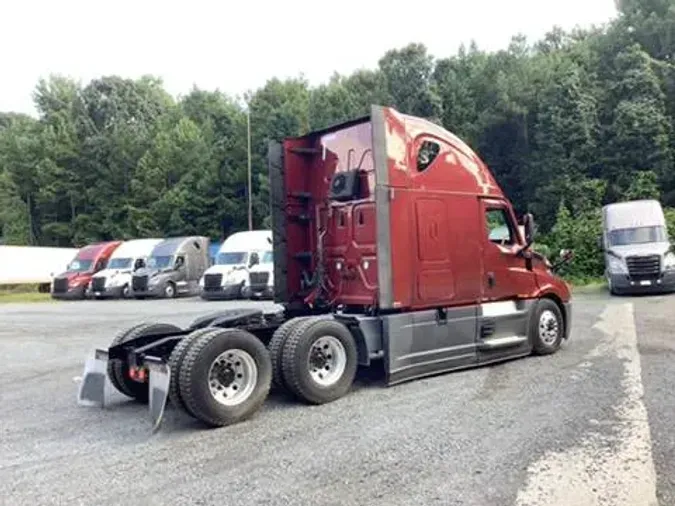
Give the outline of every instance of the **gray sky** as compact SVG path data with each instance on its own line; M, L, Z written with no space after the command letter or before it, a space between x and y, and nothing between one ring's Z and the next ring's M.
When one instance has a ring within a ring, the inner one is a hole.
M0 111L34 112L31 95L38 79L51 73L67 75L84 82L104 74L116 74L128 77L152 74L162 77L167 90L175 95L187 92L193 85L237 94L262 85L267 78L296 76L301 72L314 84L324 81L335 71L346 73L362 67L373 68L386 50L413 42L423 42L435 57L444 57L455 53L460 44L475 39L482 49L498 49L506 46L511 36L519 32L526 34L530 40L538 39L555 24L567 28L607 22L616 15L613 0L431 0L402 4L407 8L394 9L392 1L354 0L330 1L290 0L259 2L155 0L0 0L0 69Z

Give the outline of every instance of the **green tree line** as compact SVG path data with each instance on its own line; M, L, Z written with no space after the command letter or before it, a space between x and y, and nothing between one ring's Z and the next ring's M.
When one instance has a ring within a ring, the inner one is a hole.
M634 198L659 198L665 207L675 233L675 139L673 133L675 106L675 3L671 0L621 0L617 20L604 26L567 32L555 27L541 40L532 42L515 35L507 49L487 53L473 43L449 57L432 56L423 44L415 43L385 52L375 68L332 77L322 85L312 87L302 76L284 80L274 78L242 99L219 92L195 88L180 98L170 96L156 77L134 79L108 75L84 84L55 74L38 82L34 91L37 118L10 112L0 114L0 228L5 244L78 246L97 240L204 233L216 241L247 227L247 113L251 118L254 225L269 226L266 142L367 114L372 103L393 106L403 112L429 118L465 139L484 158L519 213L534 212L541 246L552 253L563 247L575 249L576 258L567 270L570 276L591 277L602 274L602 258L596 246L602 204Z

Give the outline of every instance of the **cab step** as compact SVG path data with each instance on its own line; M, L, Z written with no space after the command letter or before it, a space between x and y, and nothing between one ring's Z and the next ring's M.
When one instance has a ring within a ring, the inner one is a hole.
M523 344L528 340L527 336L506 336L502 337L489 339L479 342L478 347L479 350L492 350L504 348L514 347Z

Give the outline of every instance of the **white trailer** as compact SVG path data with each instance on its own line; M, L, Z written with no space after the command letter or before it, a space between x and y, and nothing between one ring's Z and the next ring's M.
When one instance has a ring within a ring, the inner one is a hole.
M24 246L0 246L0 285L39 284L41 291L48 291L53 277L56 273L62 272L77 253L77 248L42 247Z

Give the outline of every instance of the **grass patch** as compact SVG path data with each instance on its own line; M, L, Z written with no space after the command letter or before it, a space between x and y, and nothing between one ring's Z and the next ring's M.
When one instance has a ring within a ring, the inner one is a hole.
M51 297L49 293L42 293L35 291L37 292L0 292L0 304L7 303L17 303L40 302L50 302L54 301Z
M18 285L0 285L0 304L7 303L45 302L52 301L49 291L43 292L39 292L39 284L22 284Z

